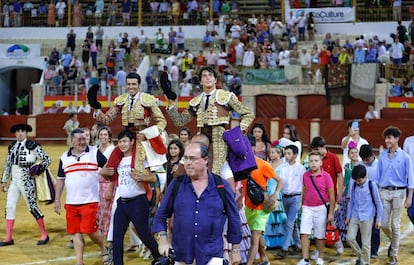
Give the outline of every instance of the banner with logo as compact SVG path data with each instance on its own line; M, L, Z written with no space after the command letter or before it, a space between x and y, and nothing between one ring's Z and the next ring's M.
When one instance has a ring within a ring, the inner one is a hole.
M354 7L328 7L324 8L307 8L295 9L285 8L285 15L286 21L289 17L290 11L293 11L294 16L298 17L302 15L307 17L310 12L312 12L316 22L316 24L321 23L330 23L353 22L355 19L355 14Z
M287 79L283 69L244 69L243 72L243 84L250 85L256 85L277 84L283 84L288 82L288 79Z
M11 44L0 44L0 58L5 59L27 59L41 56L41 49L40 44L31 44L13 43Z

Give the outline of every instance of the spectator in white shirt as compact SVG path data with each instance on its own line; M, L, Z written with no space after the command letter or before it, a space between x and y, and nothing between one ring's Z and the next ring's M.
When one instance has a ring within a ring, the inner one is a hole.
M306 22L306 16L305 18L304 13L303 11L299 17L298 16L297 22L297 26L299 34L299 41L305 41Z
M208 51L210 52L206 54L206 61L208 66L216 67L217 61L217 57L216 53L215 53L213 48L212 48Z
M64 14L65 14L66 3L61 0L59 0L56 4L56 8L58 16L59 23L61 26L61 24L63 25Z
M243 42L239 41L237 45L235 46L236 54L236 66L240 69L243 63L243 57L245 48L245 44L244 46Z
M181 82L179 86L180 90L180 96L191 96L192 90L192 86L189 82L188 84L188 79L186 78L184 78L182 84Z
M72 102L69 102L67 107L63 110L63 113L77 113L77 111L76 107L74 107Z
M230 29L231 33L233 39L240 39L240 33L241 31L240 22L239 20L235 20L235 21L231 27Z
M158 67L158 71L163 71L165 63L165 62L160 55L159 57L158 55L158 62L157 60L158 64L157 63Z
M285 28L284 24L276 19L270 24L270 31L272 35L273 42L275 46L274 46L276 51L278 51L281 45L281 43L280 45L281 39L285 30Z
M368 107L368 111L366 113L364 117L365 120L369 122L372 119L378 119L380 118L379 113L379 112L375 110L373 105L369 105Z
M91 108L90 107L86 102L86 100L84 100L83 99L82 104L78 109L78 113L89 113L91 112Z
M288 45L284 44L282 46L282 51L279 52L279 66L280 68L284 68L285 65L289 65L289 62L290 52L287 48L287 46Z
M309 73L311 65L311 57L307 50L304 47L300 55L300 61L302 73L302 78L305 83L309 83L310 81L310 77L308 73Z
M286 21L288 35L290 36L290 32L293 25L294 26L297 22L297 18L293 15L293 11L290 11L289 14L289 16Z
M243 67L248 68L252 68L254 65L255 59L255 55L250 46L249 46L245 52L244 51L243 62Z
M403 53L405 50L403 45L399 40L398 36L395 36L394 41L391 46L390 51L390 57L392 58L393 64L397 65L401 65L402 63Z
M146 45L147 37L144 33L144 30L141 30L141 34L138 38L139 42L139 49L141 49L144 53L146 50Z

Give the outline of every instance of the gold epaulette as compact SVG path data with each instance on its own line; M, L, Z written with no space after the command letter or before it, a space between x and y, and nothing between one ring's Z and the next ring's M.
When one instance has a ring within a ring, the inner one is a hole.
M230 92L222 89L218 89L216 93L216 102L220 105L224 105L228 104L232 95Z
M202 99L202 95L199 95L190 100L189 104L191 107L195 107L199 105L200 105L201 99Z
M145 93L141 93L140 96L140 100L141 104L145 107L150 107L157 103L157 98L156 98L152 95Z
M126 93L124 94L123 94L115 98L114 103L115 107L117 105L123 105L127 102L128 96L128 94Z

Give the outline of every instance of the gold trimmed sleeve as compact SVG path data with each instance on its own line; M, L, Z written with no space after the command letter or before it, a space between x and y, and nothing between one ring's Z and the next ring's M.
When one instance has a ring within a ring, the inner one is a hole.
M232 94L228 103L232 110L238 113L241 117L240 123L240 127L242 131L246 131L254 119L254 115L252 111L245 105L242 104L238 99L236 95L232 93Z
M181 127L188 123L190 121L195 117L195 113L193 114L192 115L190 109L185 109L183 112L179 113L176 107L171 107L173 108L167 109L167 113L168 115L171 119L176 127Z

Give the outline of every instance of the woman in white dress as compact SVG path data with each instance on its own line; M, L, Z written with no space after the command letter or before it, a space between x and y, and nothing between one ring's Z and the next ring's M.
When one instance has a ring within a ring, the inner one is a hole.
M302 144L301 142L295 126L291 124L288 124L284 126L281 139L279 139L279 144L283 147L285 147L289 145L295 145L298 149L298 154L296 160L299 164L301 162L302 150Z

